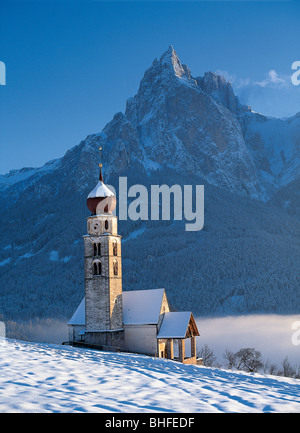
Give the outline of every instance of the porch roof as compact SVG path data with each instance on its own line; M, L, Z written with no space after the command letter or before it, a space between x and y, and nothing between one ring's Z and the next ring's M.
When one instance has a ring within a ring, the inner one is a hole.
M178 338L185 338L188 336L190 328L193 332L193 336L199 336L199 332L196 325L195 321L191 312L166 312L164 316L159 332L157 336L158 339L164 339L169 338L173 339Z

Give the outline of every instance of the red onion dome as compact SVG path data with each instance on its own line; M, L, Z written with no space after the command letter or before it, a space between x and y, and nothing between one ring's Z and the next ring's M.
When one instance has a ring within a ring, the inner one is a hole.
M116 206L116 198L113 192L104 184L101 169L100 174L99 180L97 184L94 189L90 192L87 198L87 206L93 215L108 214L112 214L112 212Z

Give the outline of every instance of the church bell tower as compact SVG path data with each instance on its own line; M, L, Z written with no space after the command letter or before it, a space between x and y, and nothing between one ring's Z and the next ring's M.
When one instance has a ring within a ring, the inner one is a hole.
M96 186L90 193L87 198L87 205L92 214L87 219L87 233L84 237L85 286L85 306L86 328L85 340L87 344L118 346L122 346L123 332L122 286L121 241L121 237L117 232L117 217L112 213L116 206L116 198L112 191L108 189L104 183L102 175L102 164L99 164L100 168L100 173L99 180Z

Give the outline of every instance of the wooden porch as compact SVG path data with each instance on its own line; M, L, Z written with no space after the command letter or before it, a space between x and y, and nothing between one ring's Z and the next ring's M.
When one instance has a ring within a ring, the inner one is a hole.
M167 326L158 333L158 351L159 357L161 357L173 360L187 364L197 364L196 347L196 337L200 335L194 319L192 313L189 313L188 320L182 323L181 329L176 330L176 333L170 332L171 327ZM172 317L172 320L179 318L179 315L184 313L168 313L164 319L164 320ZM190 347L190 353L187 357L186 344L186 339L190 339L191 346ZM176 343L176 355L174 348L174 343Z

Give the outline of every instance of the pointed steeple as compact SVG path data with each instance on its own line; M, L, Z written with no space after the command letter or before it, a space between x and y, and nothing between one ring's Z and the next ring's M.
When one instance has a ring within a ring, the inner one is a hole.
M100 181L104 183L103 179L102 170L102 164L99 164L100 169L99 180Z
M102 154L101 156L102 147L99 148L100 161L99 166L100 168L99 181L104 182L103 180L102 171L102 167L101 158Z
M111 214L114 209L115 209L116 205L116 198L113 192L104 184L102 172L102 162L99 163L100 171L99 176L99 180L96 186L89 194L87 198L87 206L92 213L92 215L103 214ZM101 156L102 147L99 148L100 160Z

